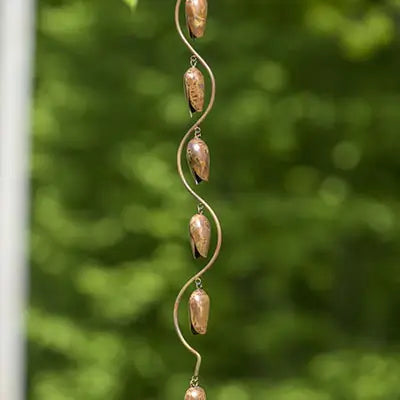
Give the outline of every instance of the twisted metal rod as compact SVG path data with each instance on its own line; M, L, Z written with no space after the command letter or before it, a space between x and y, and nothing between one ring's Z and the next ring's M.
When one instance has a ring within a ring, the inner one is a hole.
M198 61L202 64L209 74L211 81L211 95L209 103L206 110L201 116L189 129L182 139L177 152L177 166L178 172L183 184L189 193L203 205L208 211L212 217L215 223L217 231L217 242L216 247L212 256L205 267L187 281L181 289L175 301L173 313L174 326L177 334L182 343L189 351L195 355L197 359L194 372L194 377L198 377L201 365L202 358L200 353L187 342L182 333L179 324L179 320L178 316L180 303L185 292L190 285L212 267L218 257L222 243L222 231L220 222L216 214L209 204L192 189L185 178L182 167L182 155L184 146L192 132L204 121L211 110L215 100L216 86L214 74L209 66L206 62L200 55L191 45L184 35L179 21L180 13L180 8L182 0L177 0L175 10L175 20L176 28L182 40L192 54L197 57Z

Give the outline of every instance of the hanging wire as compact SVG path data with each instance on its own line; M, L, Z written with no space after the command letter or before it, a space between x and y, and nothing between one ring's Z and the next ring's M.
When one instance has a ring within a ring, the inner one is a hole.
M216 227L217 235L217 241L214 253L204 268L199 272L188 280L181 289L177 297L174 305L173 316L174 324L176 332L183 345L196 357L196 363L192 380L196 377L195 384L198 385L198 378L202 360L201 354L189 344L182 334L179 324L179 307L183 296L189 286L209 270L214 264L220 252L222 241L222 232L221 225L217 216L212 207L193 190L188 183L185 178L182 167L182 155L185 144L191 135L207 117L213 107L215 99L216 85L214 75L211 69L207 63L191 45L184 35L179 21L180 13L180 7L183 0L177 0L175 10L175 22L177 31L183 42L189 50L203 66L206 70L210 77L211 83L211 94L209 103L206 110L201 116L189 129L182 139L177 151L177 166L178 172L183 184L189 193L209 212L213 219Z

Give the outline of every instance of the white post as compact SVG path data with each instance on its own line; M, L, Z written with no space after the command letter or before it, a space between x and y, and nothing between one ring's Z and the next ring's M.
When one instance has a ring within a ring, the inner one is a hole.
M27 222L28 188L29 120L32 47L34 35L34 0L0 0L0 400L23 400L25 396L25 317L27 282Z

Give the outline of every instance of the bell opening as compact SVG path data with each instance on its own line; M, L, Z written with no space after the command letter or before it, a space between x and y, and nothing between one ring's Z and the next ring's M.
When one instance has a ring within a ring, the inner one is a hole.
M196 38L196 37L193 33L189 27L189 32L191 39L195 40Z
M197 111L193 106L191 102L189 100L189 106L191 117L192 115L193 114L197 112Z
M193 335L198 335L199 334L195 329L192 323L191 325L191 331Z
M196 246L195 245L194 252L194 258L197 259L201 257L201 255Z
M197 185L203 182L203 179L197 175L198 174L194 172L194 175L195 181Z

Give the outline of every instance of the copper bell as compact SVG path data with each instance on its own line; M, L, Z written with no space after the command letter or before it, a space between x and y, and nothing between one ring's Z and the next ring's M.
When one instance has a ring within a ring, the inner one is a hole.
M196 112L202 112L204 105L205 91L204 76L200 70L195 67L190 67L184 75L184 86L186 99L187 99L191 115Z
M207 330L209 316L210 304L210 299L207 293L203 289L199 288L194 291L191 295L189 299L189 309L191 326L191 330L193 334L198 334L202 335L206 334Z
M210 223L208 219L202 214L196 214L191 218L189 226L190 235L192 252L195 259L202 257L206 258L207 257L210 245L211 229Z
M204 389L203 389L200 387L193 387L188 389L185 395L185 400L206 400L206 395Z
M201 139L196 137L188 142L186 155L188 163L196 183L197 185L203 181L209 181L210 165L210 161L209 150L207 144Z
M194 39L202 37L204 35L206 24L208 8L207 0L186 0L186 4L185 8L186 14L186 20L190 36Z

